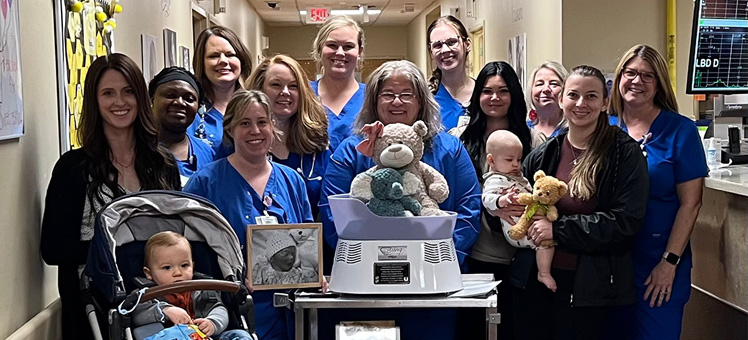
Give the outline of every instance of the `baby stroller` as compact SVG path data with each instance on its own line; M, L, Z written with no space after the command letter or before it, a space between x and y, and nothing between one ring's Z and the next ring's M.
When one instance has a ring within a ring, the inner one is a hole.
M144 191L115 199L103 208L96 219L94 236L91 242L86 267L81 279L81 288L86 299L86 312L96 339L123 340L143 339L164 328L159 324L148 325L131 330L129 312L137 303L169 294L195 290L216 290L222 292L222 299L230 314L229 329L244 329L254 336L254 308L252 299L243 283L245 265L237 236L230 225L211 202L198 196L175 191ZM195 274L193 280L149 288L143 273L145 244L151 236L162 231L172 231L182 234L189 240L192 247ZM97 315L107 321L99 322ZM211 280L202 278L215 278L223 280ZM106 328L105 333L100 332L100 328Z

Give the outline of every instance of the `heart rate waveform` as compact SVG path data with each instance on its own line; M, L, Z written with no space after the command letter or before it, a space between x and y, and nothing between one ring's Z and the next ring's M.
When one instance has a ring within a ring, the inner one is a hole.
M698 40L698 47L694 61L694 70L693 87L698 88L721 89L748 87L748 32L744 29L733 27L707 27L700 28Z
M748 0L701 0L701 18L714 19L733 19L744 20L748 19Z

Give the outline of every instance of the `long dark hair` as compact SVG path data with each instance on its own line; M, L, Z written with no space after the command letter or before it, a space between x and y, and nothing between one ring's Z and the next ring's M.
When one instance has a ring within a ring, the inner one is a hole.
M460 20L451 15L446 15L435 20L427 27L427 37L428 43L430 46L430 34L435 28L441 24L450 26L456 30L463 42L464 45L469 39L467 30ZM432 75L429 79L429 88L432 94L436 94L441 83L442 71L437 67L432 71ZM469 51L466 48L465 53L465 59L466 61L469 54ZM429 46L429 53L431 54L431 50Z
M97 96L97 88L102 75L108 70L114 70L122 74L130 86L137 101L137 114L133 123L134 130L135 152L134 168L141 185L142 189L180 189L173 187L177 171L175 162L165 149L159 147L157 138L158 128L154 120L143 74L135 62L124 54L116 53L100 57L91 64L85 80L83 106L78 134L78 140L85 155L85 159L82 165L90 179L87 191L87 197L92 207L95 199L101 204L105 203L101 188L106 186L115 197L125 194L118 184L118 171L111 160L112 152L105 134Z
M518 76L509 64L503 61L494 61L486 64L477 76L468 109L470 120L460 138L463 142L471 158L477 174L483 173L481 160L485 152L485 139L487 124L487 118L480 106L480 98L483 88L489 77L500 75L508 87L511 98L511 103L507 112L508 130L518 136L523 146L523 157L527 156L532 148L532 139L530 131L525 122L526 110L526 104Z

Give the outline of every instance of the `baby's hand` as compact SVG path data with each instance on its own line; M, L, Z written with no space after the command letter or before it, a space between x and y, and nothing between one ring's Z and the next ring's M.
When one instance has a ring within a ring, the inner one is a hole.
M512 189L501 195L497 203L499 208L505 207L511 204L516 204L516 200L518 191L516 189Z
M201 332L208 336L212 336L215 331L215 326L211 320L203 318L199 318L199 319L192 320L194 324L197 325Z
M190 324L192 320L188 313L184 309L177 307L171 306L166 307L162 310L166 316L172 323L177 324Z

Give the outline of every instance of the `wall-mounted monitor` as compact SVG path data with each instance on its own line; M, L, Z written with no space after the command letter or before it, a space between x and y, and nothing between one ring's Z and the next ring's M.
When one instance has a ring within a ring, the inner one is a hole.
M748 93L748 0L695 0L688 74L686 93L693 94L723 94Z

